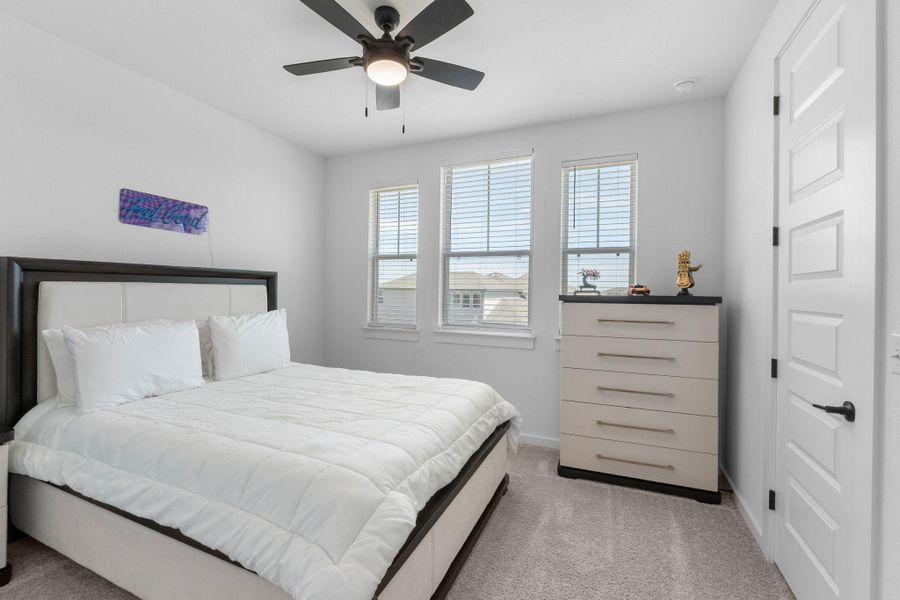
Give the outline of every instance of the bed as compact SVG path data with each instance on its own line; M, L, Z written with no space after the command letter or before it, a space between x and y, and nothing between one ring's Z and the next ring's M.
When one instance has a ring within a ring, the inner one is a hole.
M506 451L513 442L519 414L486 385L466 381L389 375L294 364L287 368L139 401L90 414L54 405L55 383L47 352L38 341L39 330L64 324L78 327L153 319L199 319L209 315L257 313L276 308L276 273L28 259L0 259L0 310L6 325L0 340L0 414L7 425L20 422L11 452L10 518L14 526L142 598L256 598L276 600L319 598L427 599L444 597L507 486Z

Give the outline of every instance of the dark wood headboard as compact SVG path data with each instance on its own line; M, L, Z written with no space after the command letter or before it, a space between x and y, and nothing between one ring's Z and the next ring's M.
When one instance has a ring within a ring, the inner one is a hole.
M38 298L39 284L44 281L189 283L194 284L233 284L266 285L269 311L277 308L277 272L271 272L117 263L93 262L30 258L0 257L0 368L0 425L12 426L37 402Z

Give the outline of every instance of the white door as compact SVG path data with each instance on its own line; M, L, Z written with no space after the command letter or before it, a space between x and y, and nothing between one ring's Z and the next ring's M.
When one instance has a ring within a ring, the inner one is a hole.
M778 344L775 560L799 600L867 599L871 597L874 384L875 380L876 206L877 0L819 0L787 43L776 65L781 107L778 119L778 216L781 238L778 254L777 340ZM856 410L854 422L812 406L839 407L851 401Z

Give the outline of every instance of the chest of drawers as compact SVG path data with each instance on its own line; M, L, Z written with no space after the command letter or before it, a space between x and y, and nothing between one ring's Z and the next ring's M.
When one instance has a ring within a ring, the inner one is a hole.
M618 297L562 296L560 436L559 475L594 479L690 497L706 502L718 503L719 387L719 297Z

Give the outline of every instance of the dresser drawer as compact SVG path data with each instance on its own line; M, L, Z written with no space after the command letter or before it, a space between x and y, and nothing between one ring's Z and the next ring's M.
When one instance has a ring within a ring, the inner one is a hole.
M564 466L634 478L712 491L718 491L718 455L655 447L637 444L561 434L560 464Z
M562 367L622 372L654 374L711 379L718 379L718 343L597 337L565 336L561 339Z
M700 415L714 416L718 415L718 390L719 384L717 380L612 372L581 369L563 368L561 375L561 399L566 400L616 406L639 408Z
M576 335L714 342L719 342L719 314L717 306L641 305L589 303L564 303L562 311L561 335Z
M561 433L658 446L668 448L715 454L718 450L718 421L716 417L689 415L656 411L563 401L560 415Z

